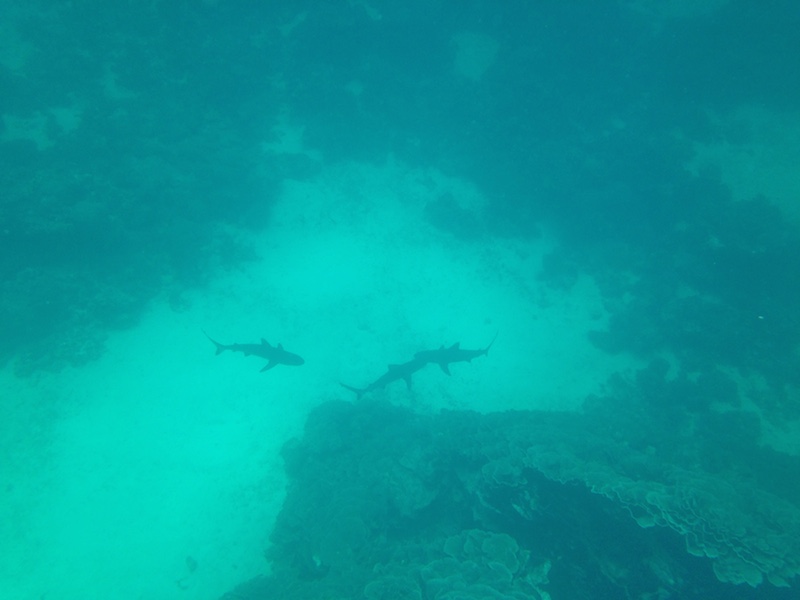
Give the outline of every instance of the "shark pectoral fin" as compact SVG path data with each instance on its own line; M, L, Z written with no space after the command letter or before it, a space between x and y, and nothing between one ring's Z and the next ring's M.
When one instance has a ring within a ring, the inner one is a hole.
M410 375L408 375L404 377L403 378L407 385L407 389L409 389L409 391L412 387L412 380Z
M340 382L340 385L346 389L347 389L357 394L357 399L359 399L360 400L362 395L366 392L366 389L362 388L357 388L350 386L347 385Z
M278 363L274 361L269 361L260 371L260 372L264 372L269 370L276 366Z
M448 363L439 363L439 365L441 369L445 374L450 375L451 375L451 372L450 372Z

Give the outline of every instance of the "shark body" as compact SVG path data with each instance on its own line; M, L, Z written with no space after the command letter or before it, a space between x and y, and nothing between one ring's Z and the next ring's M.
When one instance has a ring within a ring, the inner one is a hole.
M364 394L374 390L383 388L390 383L403 379L410 390L412 382L411 376L426 365L426 362L416 358L405 363L388 365L387 372L382 375L377 379L363 388L352 387L342 383L341 385L345 388L356 393L359 400Z
M304 359L296 354L286 351L280 343L276 346L272 346L262 337L259 344L223 344L216 341L204 332L207 337L216 347L216 356L227 350L234 352L241 352L246 356L257 356L265 359L269 362L261 369L261 373L267 371L278 365L300 366L304 364Z
M443 345L437 350L432 350L422 351L415 353L415 360L423 361L425 363L437 363L445 374L450 375L449 364L456 362L471 362L472 359L487 355L489 350L497 337L497 333L488 346L482 349L475 350L461 349L459 341L448 348Z

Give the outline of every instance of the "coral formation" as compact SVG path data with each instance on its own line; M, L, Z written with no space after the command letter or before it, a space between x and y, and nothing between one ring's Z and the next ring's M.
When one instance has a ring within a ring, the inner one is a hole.
M656 446L641 446L634 436L607 436L606 429L625 420L608 412L604 423L589 405L584 414L530 411L487 414L454 411L428 417L382 403L332 403L321 405L309 418L304 439L287 445L285 455L292 484L273 533L269 553L274 575L236 589L239 598L363 597L372 600L408 599L463 600L482 598L537 599L616 597L657 598L723 595L731 599L751 598L752 586L770 582L770 598L790 598L780 590L791 584L800 567L800 510L795 497L758 484L741 464L739 474L727 468L714 472L703 467L698 454L667 454L661 440L652 439ZM753 438L742 437L740 443L749 448Z

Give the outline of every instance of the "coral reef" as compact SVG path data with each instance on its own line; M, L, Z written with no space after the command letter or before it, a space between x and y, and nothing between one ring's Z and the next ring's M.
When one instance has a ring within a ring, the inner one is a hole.
M759 469L758 462L716 472L703 468L702 447L694 446L693 454L661 452L668 442L654 439L655 447L606 433L609 427L626 425L612 410L602 419L589 404L583 414L531 411L482 415L456 411L429 417L378 402L330 403L318 407L309 418L304 437L287 445L284 453L291 484L267 554L272 564L272 576L243 584L228 598L298 598L343 597L383 600L397 599L464 600L481 598L546 600L607 597L652 598L723 596L732 599L755 598L764 590L772 590L764 598L788 598L800 564L800 507L795 497L760 485L749 471ZM753 437L739 437L742 453L752 446Z

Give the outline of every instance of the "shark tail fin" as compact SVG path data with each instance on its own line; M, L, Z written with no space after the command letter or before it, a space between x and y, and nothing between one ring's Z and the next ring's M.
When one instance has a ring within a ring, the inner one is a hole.
M222 353L227 348L225 345L218 342L212 338L203 330L203 332L206 336L215 346L215 355L218 355Z
M340 382L340 385L346 389L347 389L357 394L357 398L359 401L364 393L365 393L366 389L349 386Z

